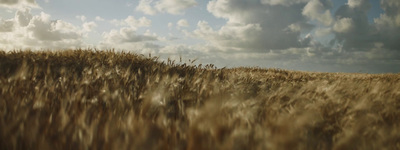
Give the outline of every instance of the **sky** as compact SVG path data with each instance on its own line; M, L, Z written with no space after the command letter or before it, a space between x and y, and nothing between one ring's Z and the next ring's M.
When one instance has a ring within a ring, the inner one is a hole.
M158 56L163 60L169 58L175 60L181 58L186 62L196 59L196 63L207 64L213 64L219 67L253 67L320 72L398 73L400 72L400 0L208 0L52 0L0 0L0 49L8 51L24 49L37 50L56 50L86 48L106 50L125 51L146 55Z

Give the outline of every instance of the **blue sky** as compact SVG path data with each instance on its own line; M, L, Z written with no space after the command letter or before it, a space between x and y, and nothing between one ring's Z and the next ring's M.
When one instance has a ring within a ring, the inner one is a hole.
M400 0L246 0L212 0L208 1L192 0L83 0L0 0L0 49L7 50L20 49L47 50L83 48L112 49L130 51L146 55L150 53L154 56L159 56L164 59L168 58L175 59L181 57L187 59L198 59L197 63L207 64L212 63L219 67L234 67L245 66L249 67L278 68L293 70L327 72L400 73L400 4Z

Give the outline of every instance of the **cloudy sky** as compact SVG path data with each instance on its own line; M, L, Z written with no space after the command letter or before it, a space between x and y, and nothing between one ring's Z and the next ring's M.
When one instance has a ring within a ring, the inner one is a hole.
M6 50L23 49L51 49L88 48L125 50L143 54L175 59L181 57L185 60L192 59L197 59L197 63L207 64L212 63L219 67L258 66L264 68L277 68L308 71L329 72L400 73L400 0L209 0L57 0L0 0L0 49Z

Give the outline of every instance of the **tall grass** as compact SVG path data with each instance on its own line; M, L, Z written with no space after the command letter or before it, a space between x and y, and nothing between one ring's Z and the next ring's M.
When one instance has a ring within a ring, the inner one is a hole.
M197 66L189 64L175 63L171 61L161 62L155 57L151 58L129 53L108 51L64 50L65 51L42 52L20 51L8 52L0 51L0 149L178 149L339 149L400 149L400 74L381 74L317 73L255 68L216 69L213 65Z

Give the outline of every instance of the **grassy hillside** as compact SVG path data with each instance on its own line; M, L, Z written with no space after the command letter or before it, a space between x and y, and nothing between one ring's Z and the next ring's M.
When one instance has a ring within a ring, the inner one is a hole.
M376 75L368 74L316 73L254 68L216 69L211 64L203 67L170 62L160 62L155 58L150 58L134 54L98 51L73 50L53 52L0 52L0 149L159 149L345 149L400 149L400 74L388 74Z

